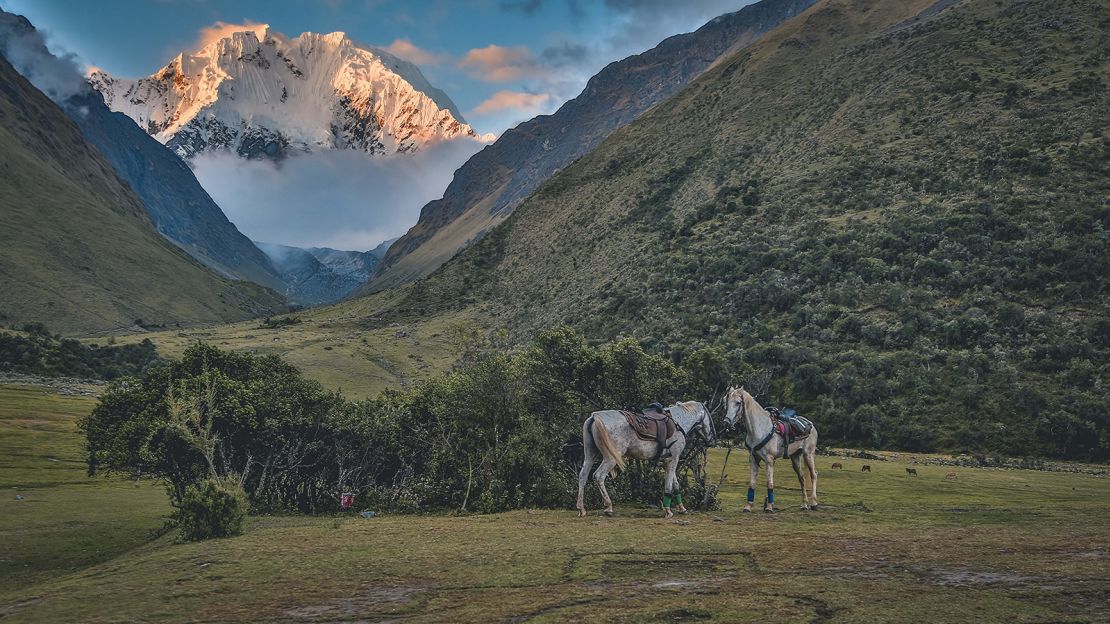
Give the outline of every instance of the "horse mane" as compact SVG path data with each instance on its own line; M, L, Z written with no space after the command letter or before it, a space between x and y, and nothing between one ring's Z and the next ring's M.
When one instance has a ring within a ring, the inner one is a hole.
M684 402L677 402L676 404L684 409L688 412L694 412L697 408L700 402L694 401L686 401Z
M758 403L752 395L745 390L743 393L743 399L745 403L745 410L752 406L758 410L758 413L761 413L770 419L770 413ZM750 410L748 411L756 412L756 410Z

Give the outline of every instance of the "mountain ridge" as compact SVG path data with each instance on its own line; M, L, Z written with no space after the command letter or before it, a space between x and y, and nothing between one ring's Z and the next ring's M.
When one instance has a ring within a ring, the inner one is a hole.
M284 310L284 301L272 291L250 283L234 282L217 277L157 233L144 205L62 109L15 70L4 55L0 54L0 193L0 292L0 318L9 323L45 322L51 330L72 333L93 333L134 329L136 325L196 324L239 320Z
M478 311L514 345L553 325L569 324L594 341L627 335L680 363L696 351L735 372L734 383L759 383L772 404L795 406L822 425L822 435L839 443L907 449L982 449L1022 456L1037 439L1037 454L1087 459L1109 457L1110 313L1110 143L1103 120L1110 118L1110 63L1105 33L1110 7L1093 0L994 2L824 0L706 72L662 107L655 107L546 182L503 223L428 277L410 285L386 322Z
M291 39L262 25L255 29L236 32L210 43L193 53L180 53L164 67L150 76L134 80L114 77L99 69L90 73L89 82L102 93L110 109L126 114L148 133L187 159L205 151L226 149L244 157L280 159L297 153L330 149L352 149L378 156L416 151L429 143L446 140L485 140L456 115L458 109L446 94L430 85L417 66L377 48L358 45L341 32L321 34L307 32Z
M404 283L427 274L499 223L550 176L589 151L613 131L672 95L725 54L758 39L763 33L812 5L815 0L765 0L713 19L694 32L670 37L650 50L609 64L589 80L581 94L564 104L554 114L539 116L512 128L461 166L441 199L428 203L421 211L419 220L388 252L379 265L374 280L359 292L367 293Z
M316 305L336 302L345 297L362 284L366 282L378 260L378 256L372 251L361 252L340 250L323 247L304 248L254 241L255 245L264 252L278 269L285 287L283 291L291 302L302 305Z
M48 50L41 36L30 22L23 17L0 11L0 51L18 52L20 61L16 69L30 74L31 82L51 83L70 73L71 89L53 98L79 127L83 135L113 166L116 172L139 196L159 232L173 243L218 274L235 279L245 279L279 291L285 288L268 258L228 220L221 209L201 186L190 168L167 148L138 128L129 117L109 110L98 92L86 85L75 67L68 67ZM57 64L50 72L42 69L45 64Z

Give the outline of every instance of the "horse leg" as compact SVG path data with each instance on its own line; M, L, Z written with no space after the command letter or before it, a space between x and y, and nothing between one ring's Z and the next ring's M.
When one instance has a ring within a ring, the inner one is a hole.
M817 482L817 475L814 452L808 451L803 454L805 463L809 473L810 479L810 499L811 509L816 510L818 506L817 491L816 480Z
M791 458L793 468L798 478L800 484L803 501L802 510L808 510L809 506L808 501L807 486L802 471L802 454L798 454Z
M585 487L595 460L592 449L587 446L585 447L583 464L579 476L579 481L577 507L579 513L579 517L585 517L587 514L585 506L584 495Z
M601 494L606 507L604 512L608 517L614 514L612 501L606 489L605 482L610 473L614 468L616 464L608 458L604 458L594 473L594 477Z
M755 488L759 467L759 460L753 451L749 456L750 470L749 488L747 494L747 502L742 511L745 512L751 512L755 494Z
M673 451L672 457L668 459L665 468L665 492L664 505L666 513L665 517L669 518L673 516L670 509L671 503L675 503L675 511L681 514L688 513L683 503L681 491L678 489L676 472L681 450Z
M672 511L673 493L674 488L672 478L670 467L670 459L665 466L664 481L664 493L662 502L662 506L664 513L664 519L670 519L674 515Z
M764 511L769 513L775 511L774 506L774 465L775 459L772 457L767 457L767 502Z

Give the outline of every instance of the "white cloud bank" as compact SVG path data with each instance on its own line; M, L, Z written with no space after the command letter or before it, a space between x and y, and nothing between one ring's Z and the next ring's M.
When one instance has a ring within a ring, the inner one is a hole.
M250 239L302 247L322 246L348 250L369 250L383 241L403 234L418 218L420 209L428 202L441 197L456 169L485 145L475 140L455 140L427 146L414 154L402 154L382 158L350 150L324 151L290 157L279 163L263 160L247 160L230 153L201 154L191 162L198 179L235 225Z

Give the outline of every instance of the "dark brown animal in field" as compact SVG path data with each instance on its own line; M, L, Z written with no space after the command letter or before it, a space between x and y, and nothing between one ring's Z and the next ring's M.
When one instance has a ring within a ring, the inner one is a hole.
M870 473L871 471L871 466L869 465L863 465L861 469L861 472L866 472Z
M835 462L831 464L831 469L843 469L843 464L839 462Z
M913 468L907 467L906 470L907 475L910 475L917 476L917 472L916 468Z
M948 480L955 480L958 478L957 473L953 472L950 472L945 475L945 479Z

